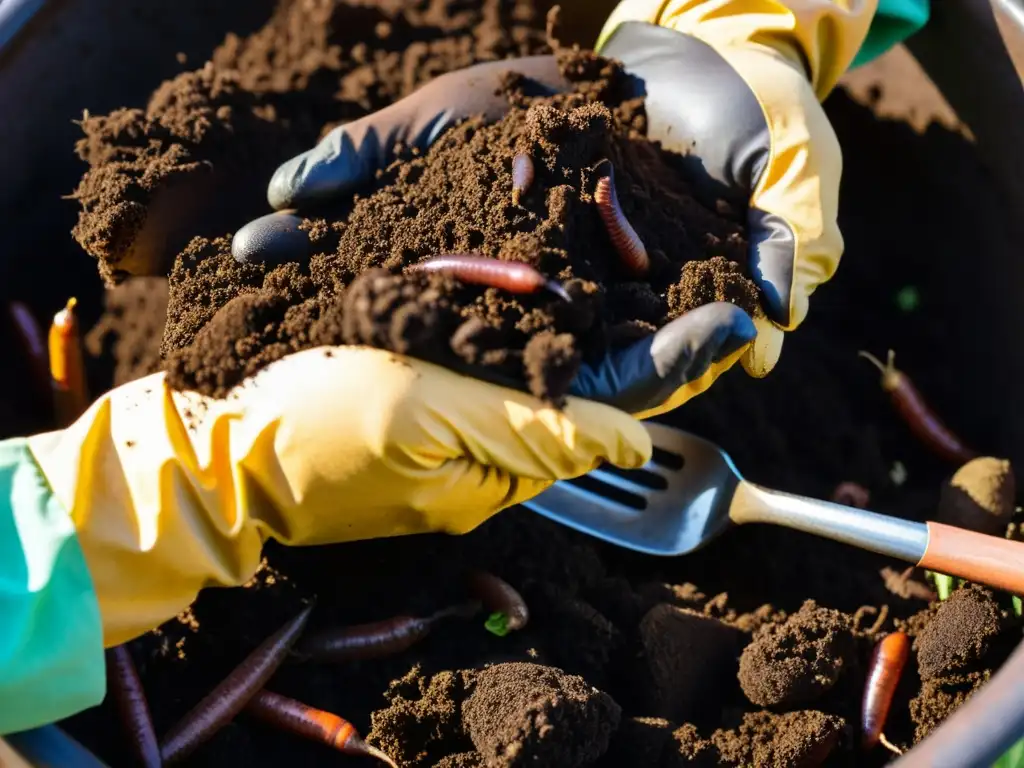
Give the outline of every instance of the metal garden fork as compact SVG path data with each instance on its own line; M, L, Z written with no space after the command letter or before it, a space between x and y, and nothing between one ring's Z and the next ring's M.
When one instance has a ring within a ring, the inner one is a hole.
M608 465L574 480L559 482L523 505L552 520L617 545L654 555L678 555L694 551L734 524L767 523L795 529L910 562L929 569L1020 594L1024 592L1024 544L935 522L917 523L827 501L776 491L744 480L729 456L713 443L681 430L645 421L654 446L653 458L640 470L622 470Z

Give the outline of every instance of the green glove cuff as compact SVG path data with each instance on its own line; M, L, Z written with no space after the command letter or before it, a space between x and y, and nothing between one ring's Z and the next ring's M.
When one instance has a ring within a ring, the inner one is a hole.
M0 734L12 733L52 722L100 703L105 695L105 668L100 610L73 521L54 496L23 439L0 441L0 703Z
M851 69L864 65L880 56L918 31L926 24L930 16L930 0L880 0L878 9L869 29L867 36L851 65Z

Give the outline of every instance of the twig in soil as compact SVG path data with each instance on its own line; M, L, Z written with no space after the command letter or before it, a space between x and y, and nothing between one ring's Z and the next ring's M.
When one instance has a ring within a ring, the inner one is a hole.
M926 402L909 377L894 366L894 350L889 350L885 365L873 355L863 350L857 354L866 359L881 372L881 387L888 393L894 406L915 435L936 454L954 463L962 464L977 457L977 453L966 446L943 422Z
M831 500L836 503L858 508L862 509L867 508L870 502L870 492L866 488L855 482L842 482L836 486L831 496Z
M162 762L148 704L142 684L126 645L121 645L106 650L107 683L116 703L122 724L131 742L131 746L138 764L147 768L160 768Z
M351 723L335 714L314 708L299 701L261 689L246 705L245 711L258 719L284 730L331 747L344 754L374 757L394 768L398 767L384 751L366 743Z
M480 610L479 602L473 602L441 610L426 618L403 616L311 634L299 646L299 654L314 661L337 662L382 658L399 654L425 638L439 621L451 617L468 617Z
M8 313L20 339L38 388L41 393L48 390L50 386L50 377L46 346L42 329L29 307L20 301L11 301L8 305Z
M544 275L530 265L520 262L503 261L470 254L445 254L410 266L409 271L438 272L446 274L466 283L503 289L516 294L530 294L542 289L547 290L568 302L573 301L562 285L556 281L547 279Z
M635 277L643 277L649 272L650 260L644 244L623 213L617 195L614 182L614 171L610 162L604 159L595 169L600 175L595 185L594 199L607 232L626 269Z
M894 594L905 599L918 599L927 602L931 602L937 599L937 594L925 584L911 578L917 566L911 566L900 572L887 566L879 572L887 589Z
M166 764L181 760L210 738L242 710L273 674L288 654L290 648L302 633L313 607L309 606L262 643L211 692L171 729L165 737L161 746L161 756Z
M524 599L511 585L493 574L479 570L471 570L468 579L472 594L480 600L491 613L485 625L487 630L500 637L506 635L510 631L520 630L526 626L529 620L529 611Z
M80 331L76 312L77 298L71 297L64 308L55 314L50 329L48 338L50 374L52 384L55 412L60 426L68 426L88 408L88 396L84 373L84 361Z
M861 621L865 615L877 615L870 628L861 631L870 636L876 635L884 624L888 617L889 609L888 604L884 604L880 610L870 605L864 605L858 608L853 617L853 623L854 627L859 629Z
M862 702L862 713L863 747L868 750L879 743L897 754L903 753L888 741L882 732L884 727L896 688L909 654L910 646L910 639L903 631L897 631L888 635L876 644L870 664Z
M518 207L521 196L527 192L533 181L535 173L533 161L530 155L521 152L516 154L512 163L512 178L513 182L512 191L512 203Z

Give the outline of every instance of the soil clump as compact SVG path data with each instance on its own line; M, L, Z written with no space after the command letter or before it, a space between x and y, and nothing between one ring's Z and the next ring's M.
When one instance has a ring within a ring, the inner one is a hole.
M817 606L813 601L807 601L797 612L780 623L771 623L758 629L752 642L744 648L739 663L739 679L744 693L751 702L768 707L806 703L813 700L833 687L854 656L855 644L849 617L837 611Z

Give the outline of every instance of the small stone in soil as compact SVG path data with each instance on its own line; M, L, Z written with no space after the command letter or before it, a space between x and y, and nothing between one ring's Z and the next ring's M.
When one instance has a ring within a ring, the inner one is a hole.
M920 675L923 681L953 672L964 670L982 659L996 637L1003 629L1005 625L1001 610L992 591L977 585L969 585L956 591L938 607L933 617L920 632L914 642Z
M471 695L462 703L462 721L475 747L482 755L486 766L556 765L560 768L574 768L592 763L605 753L612 733L618 728L621 712L619 705L608 695L587 684L582 678L566 674L559 669L526 663L516 662L490 666L478 673Z
M735 679L737 658L745 638L744 632L717 619L693 611L662 603L652 608L642 620L639 630L653 684L651 713L680 722L690 719L698 709L713 709L729 692L729 686L721 684L722 680Z
M942 488L937 513L937 521L992 535L1003 536L1014 513L1014 503L1016 491L1014 474L1009 461L990 457L979 457L963 465Z
M843 670L854 657L855 646L849 617L837 611L817 606L815 602L808 600L798 611L783 622L767 624L756 632L753 641L743 650L739 667L739 680L745 694L750 701L761 706L793 705L813 700L834 686Z

